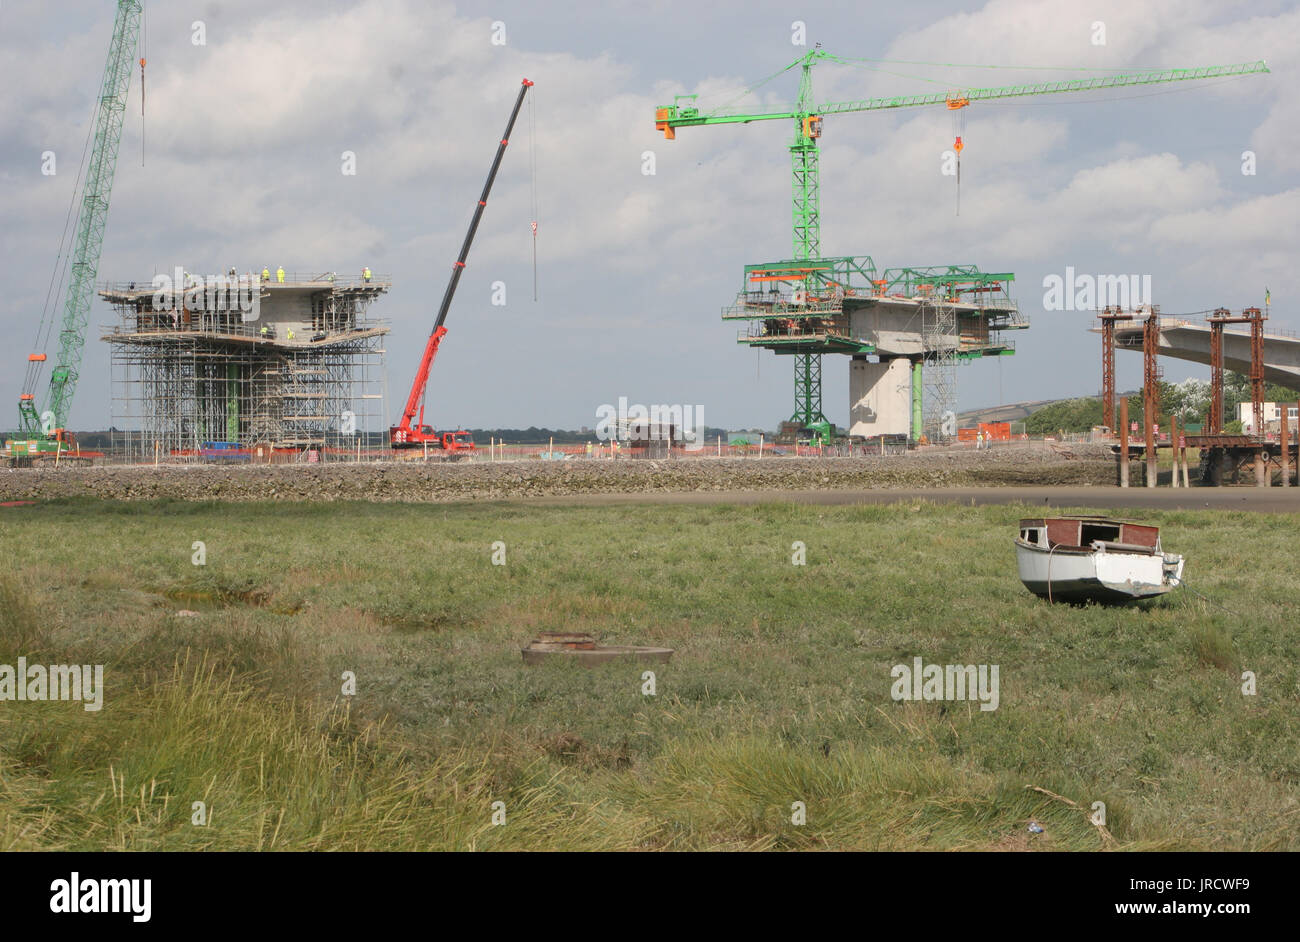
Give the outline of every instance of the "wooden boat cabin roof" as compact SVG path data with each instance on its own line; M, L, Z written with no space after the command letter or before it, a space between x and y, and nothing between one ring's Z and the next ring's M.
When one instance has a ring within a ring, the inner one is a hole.
M1040 531L1046 530L1046 548L1053 547L1087 549L1096 541L1120 548L1131 548L1136 551L1154 552L1159 550L1159 527L1105 517L1076 515L1047 518L1023 518L1020 522L1021 540L1034 545L1040 545Z

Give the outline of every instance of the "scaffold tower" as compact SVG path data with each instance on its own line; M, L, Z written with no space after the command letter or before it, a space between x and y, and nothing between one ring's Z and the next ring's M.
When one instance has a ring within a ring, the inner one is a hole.
M165 454L208 449L215 443L246 448L262 444L280 450L351 448L359 436L383 432L383 338L390 328L368 314L371 303L390 288L383 276L344 281L328 274L293 275L266 283L251 275L258 300L257 317L250 319L228 292L204 290L205 280L187 275L185 285L164 292L138 283L103 285L98 293L113 306L118 318L102 338L112 346L113 421L138 432L141 441Z

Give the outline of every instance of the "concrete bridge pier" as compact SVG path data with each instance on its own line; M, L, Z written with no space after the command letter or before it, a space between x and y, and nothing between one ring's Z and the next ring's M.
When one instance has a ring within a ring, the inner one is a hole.
M911 433L912 414L912 368L908 357L898 357L874 363L863 357L854 356L850 364L849 399L849 434L867 437L882 435L907 435Z

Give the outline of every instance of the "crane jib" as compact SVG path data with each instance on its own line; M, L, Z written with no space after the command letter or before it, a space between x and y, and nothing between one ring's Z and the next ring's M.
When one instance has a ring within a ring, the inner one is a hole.
M442 300L434 326L434 331L444 323L461 274L487 202L488 198L526 94L532 83L525 80L520 89L504 133L502 137L457 260Z

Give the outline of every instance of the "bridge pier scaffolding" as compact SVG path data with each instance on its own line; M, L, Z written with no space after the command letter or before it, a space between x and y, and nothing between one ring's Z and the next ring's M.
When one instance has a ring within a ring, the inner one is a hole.
M745 266L742 288L722 313L722 319L745 322L736 335L738 343L796 357L797 412L783 425L797 428L820 416L820 403L802 391L821 387L804 364L819 362L822 355L841 354L850 357L849 435L856 437L904 436L910 440L944 441L951 436L956 390L956 371L958 363L1014 353L1014 343L1003 334L1029 327L1009 293L1014 274L983 272L973 265L878 270L870 256L788 259Z

